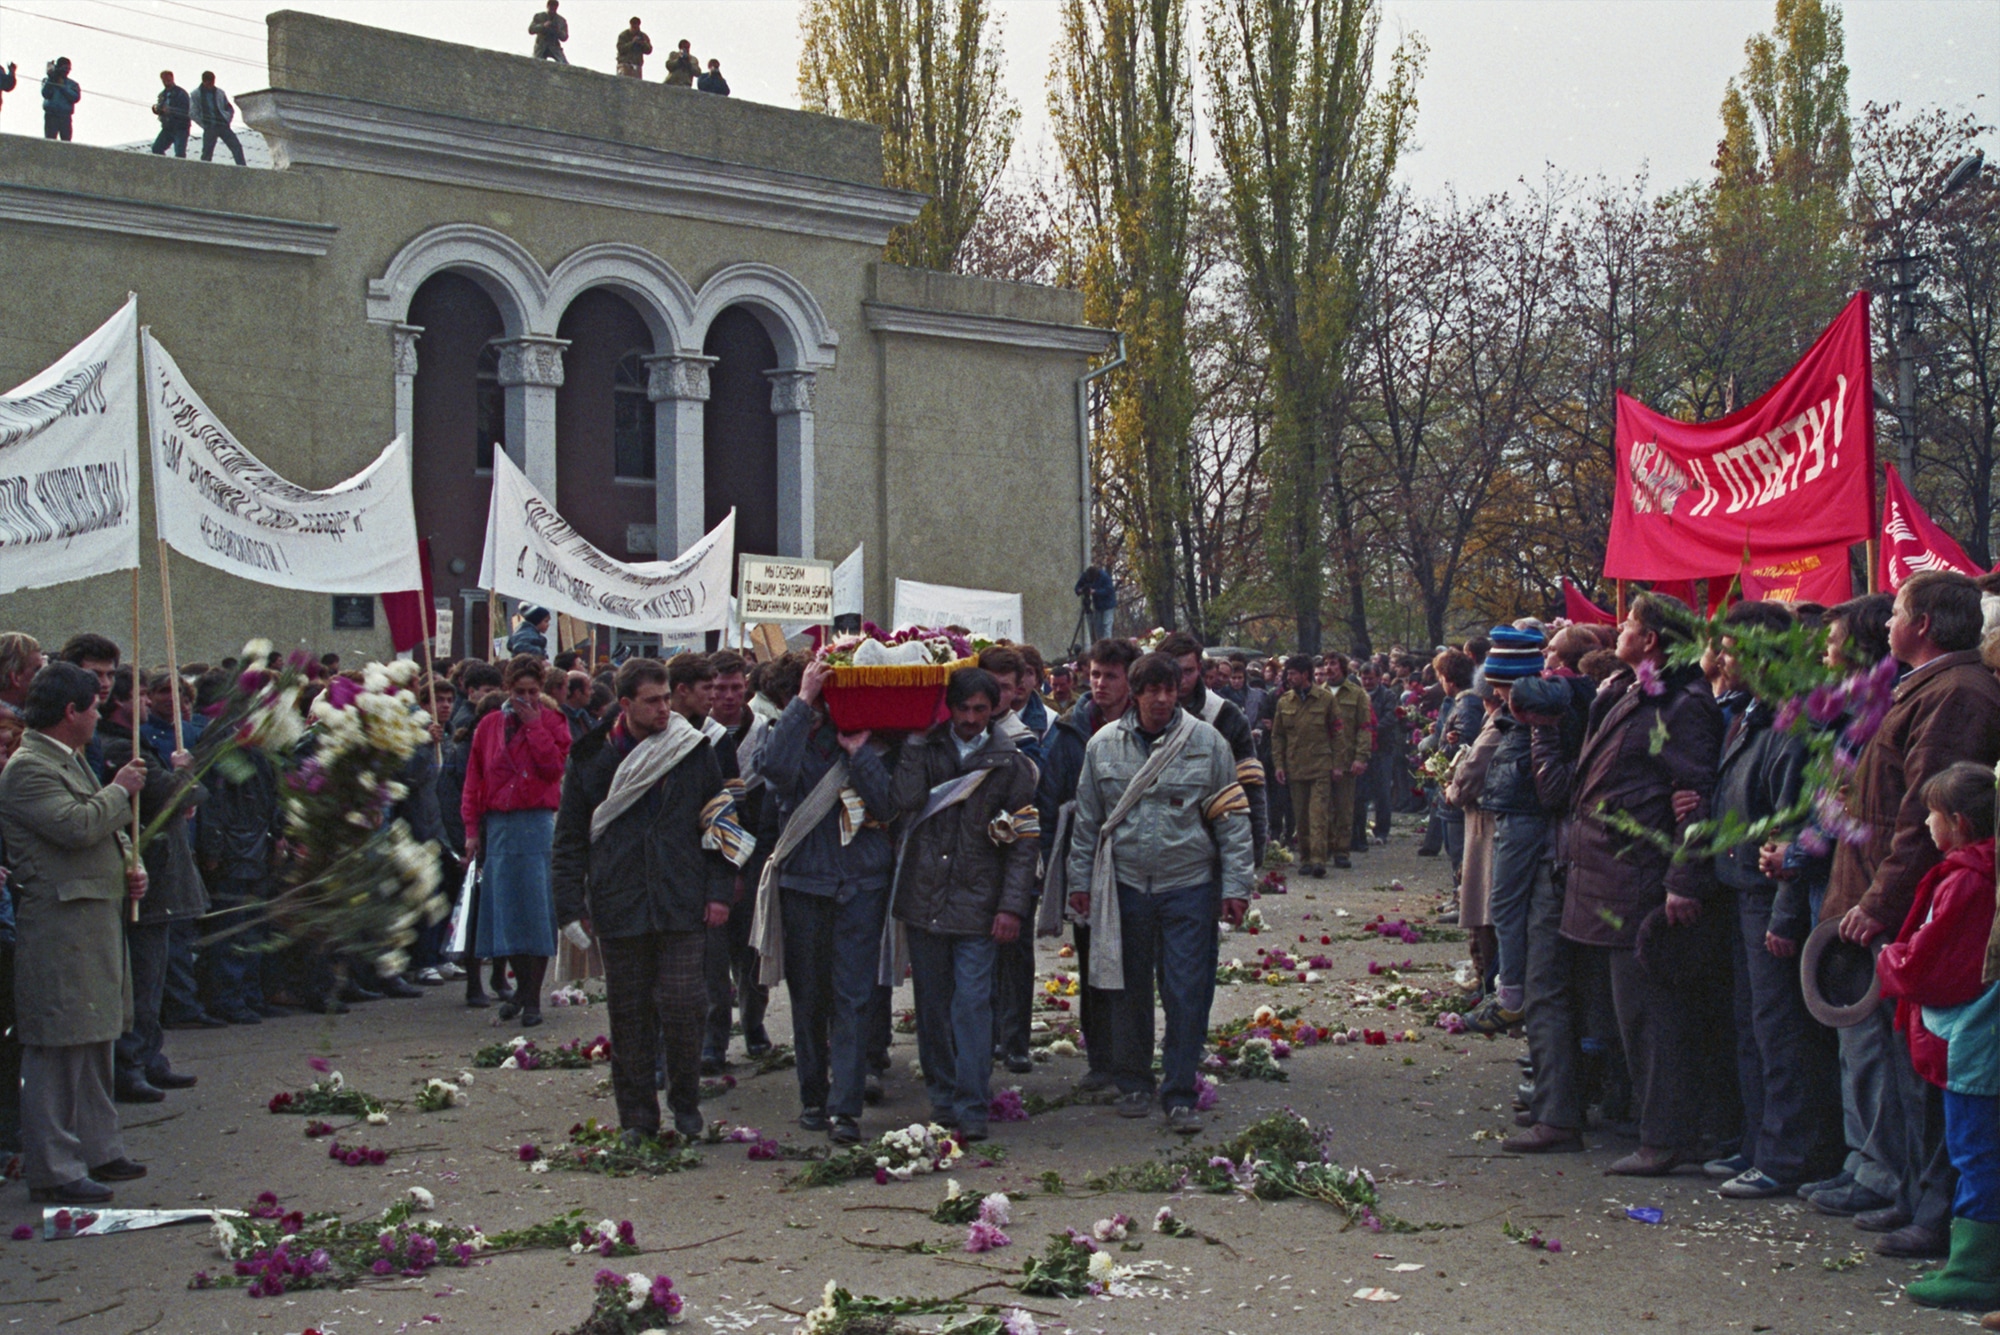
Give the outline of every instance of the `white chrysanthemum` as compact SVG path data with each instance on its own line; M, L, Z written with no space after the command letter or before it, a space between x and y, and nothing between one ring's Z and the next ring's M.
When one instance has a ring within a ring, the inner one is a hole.
M1116 1267L1110 1253L1100 1251L1092 1254L1088 1263L1088 1275L1091 1280L1098 1283L1108 1283L1113 1277Z
M628 1312L637 1312L649 1301L651 1289L651 1279L642 1273L634 1272L627 1275L628 1296L625 1307Z
M429 1211L434 1208L435 1202L433 1194L428 1190L419 1186L413 1186L408 1189L408 1193L415 1209L422 1211Z
M227 1259L235 1259L238 1242L238 1235L235 1226L227 1219L218 1218L214 1221L211 1231L211 1241L221 1256Z
M963 1192L961 1185L956 1179L948 1179L946 1196L946 1200L957 1200L962 1196Z
M368 1124L379 1126L388 1124L389 1120L386 1112L378 1110L367 1114L365 1119Z

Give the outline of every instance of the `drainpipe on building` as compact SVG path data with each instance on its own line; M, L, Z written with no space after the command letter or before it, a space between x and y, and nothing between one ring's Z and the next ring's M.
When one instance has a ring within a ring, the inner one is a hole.
M1089 444L1089 390L1091 382L1122 366L1126 359L1123 333L1116 333L1116 354L1111 361L1079 378L1076 391L1076 411L1079 459L1079 480L1080 558L1078 568L1079 572L1092 565L1092 475Z

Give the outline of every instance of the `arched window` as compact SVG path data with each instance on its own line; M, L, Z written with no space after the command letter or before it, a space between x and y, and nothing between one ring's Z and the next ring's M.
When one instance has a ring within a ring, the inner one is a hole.
M624 354L616 364L613 386L614 475L617 479L652 481L656 478L655 406L648 393L648 369L643 361L645 350L635 349Z
M488 341L481 350L476 366L476 411L475 466L478 471L489 473L493 470L495 445L505 436L505 393L499 381L500 350L497 341Z

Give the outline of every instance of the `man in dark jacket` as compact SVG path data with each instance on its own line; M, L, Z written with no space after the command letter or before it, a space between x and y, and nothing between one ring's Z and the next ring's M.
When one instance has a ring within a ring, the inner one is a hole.
M201 161L212 161L215 147L218 140L228 148L236 165L246 166L245 153L231 126L236 110L226 93L217 84L214 71L204 71L192 99L193 122L203 129Z
M160 131L151 148L153 155L164 155L170 147L177 157L185 158L191 122L191 105L188 92L176 84L172 71L161 71L162 89L151 109L160 123Z
M256 948L263 937L258 927L245 925L247 907L265 900L277 841L284 833L275 772L264 752L251 747L242 753L245 763L232 775L219 766L210 771L205 781L209 798L202 804L197 831L197 860L207 882L213 909L227 914L218 927L232 934L202 951L198 962L203 999L209 1012L232 1024L260 1024L266 1010L260 974L265 954Z
M81 99L80 85L71 76L72 62L65 56L49 63L42 86L45 139L67 141L72 138L74 109Z
M906 929L914 989L920 1060L936 1123L957 1127L963 1140L986 1138L994 1016L992 991L997 948L1021 939L1023 922L1030 920L1039 842L1035 767L992 722L1001 691L991 675L976 667L954 672L946 688L950 719L904 745L891 790L905 821L891 910Z
M510 655L527 654L546 660L549 655L547 634L552 618L548 609L529 605L521 610L521 622L508 637L506 648Z
M118 1102L160 1102L168 1090L192 1087L197 1077L174 1072L164 1050L161 1011L172 929L177 920L191 920L207 910L209 902L190 849L187 816L206 796L204 788L183 776L193 759L185 750L175 752L170 766L142 746L138 752L146 765L146 781L140 795L141 820L149 827L165 813L171 813L142 852L150 888L136 921L125 924L133 988L132 1025L117 1039L114 1095ZM105 741L105 762L115 773L133 758L131 668L121 668L114 680Z
M1641 1147L1606 1170L1615 1175L1660 1176L1689 1160L1699 1135L1698 992L1723 986L1720 974L1709 976L1707 943L1717 924L1699 924L1716 886L1707 862L1674 860L1660 846L1614 830L1604 818L1613 809L1676 841L1688 822L1706 814L1713 790L1723 731L1721 714L1698 665L1666 666L1668 647L1687 641L1692 614L1680 601L1650 591L1633 598L1616 650L1624 666L1597 694L1577 766L1562 936L1603 954L1610 974L1614 1005L1640 1107ZM1698 803L1684 815L1676 813L1673 793L1692 790Z
M704 959L709 1007L702 1054L703 1074L719 1073L725 1065L733 1014L740 1005L741 1025L747 1055L754 1059L770 1054L773 1046L763 1023L770 991L759 982L759 957L748 941L754 904L744 887L756 884L769 850L764 838L764 782L755 765L770 724L747 707L746 662L736 651L723 650L709 656L715 670L709 718L721 734L714 741L727 781L734 783L740 823L759 837L758 847L735 880L730 918L724 927L711 930Z
M774 894L783 947L777 959L764 954L762 979L768 985L782 975L791 1001L802 1113L798 1123L805 1130L828 1130L837 1143L856 1144L865 1092L870 1019L874 1009L893 856L889 827L896 817L889 768L866 732L837 733L820 700L830 669L816 661L806 667L798 692L769 731L758 762L781 831L760 886L759 919L771 916L763 886Z
M1472 1031L1495 1035L1520 1023L1523 1014L1529 906L1537 870L1545 855L1546 818L1534 779L1530 729L1511 716L1508 697L1515 683L1541 675L1543 635L1537 630L1498 626L1493 628L1494 647L1485 665L1485 681L1500 698L1502 707L1492 724L1501 733L1479 793L1479 808L1494 817L1489 903L1497 950L1497 980L1493 995L1466 1017Z
M1127 672L1140 653L1135 643L1122 639L1100 639L1088 655L1089 694L1050 728L1037 800L1049 874L1058 888L1052 893L1045 887L1036 934L1058 936L1063 915L1070 918L1076 955L1076 975L1082 980L1077 1017L1089 1068L1077 1087L1080 1093L1103 1093L1115 1088L1111 1030L1113 997L1088 984L1091 935L1088 921L1067 912L1067 895L1059 888L1068 853L1068 817L1072 817L1087 744L1099 729L1120 720L1131 705Z
M727 922L738 859L749 855L712 743L700 728L714 671L699 655L684 654L666 664L647 658L628 659L615 681L623 712L572 749L567 763L552 853L552 886L563 931L581 950L594 933L603 952L613 1054L612 1079L621 1125L629 1140L658 1136L660 1124L655 1072L664 1036L668 1099L679 1135L697 1136L705 1125L699 1107L701 1037L707 1002L703 966L706 931Z
M1979 590L1966 575L1928 571L1914 576L1897 591L1889 631L1891 653L1909 669L1894 689L1893 704L1863 751L1846 798L1847 814L1866 830L1861 842L1838 845L1820 920L1839 920L1842 938L1861 945L1900 927L1914 899L1916 884L1942 857L1926 830L1922 787L1933 776L1959 760L1991 765L2000 754L2000 686L1977 654L1982 627ZM1866 1128L1853 1185L1813 1195L1811 1204L1826 1213L1855 1214L1869 1228L1889 1227L1876 1250L1891 1256L1945 1255L1954 1177L1948 1167L1940 1136L1926 1126L1920 1109L1932 1094L1915 1071L1907 1046L1892 1029L1893 1003L1887 999L1869 1018L1839 1031L1843 1097L1853 1101L1848 1123Z
M696 79L696 86L699 91L726 97L730 95L730 87L721 72L719 59L711 58L708 62L708 68Z
M1814 1104L1812 1092L1833 1087L1831 1035L1813 1021L1803 1002L1796 951L1809 926L1805 887L1799 880L1776 883L1760 870L1760 840L1739 844L1714 860L1717 880L1736 895L1739 931L1733 943L1735 1054L1743 1114L1742 1148L1735 1157L1709 1165L1710 1176L1736 1170L1718 1189L1727 1198L1758 1199L1792 1192L1807 1175L1808 1157L1823 1149L1831 1110ZM1794 808L1800 797L1806 760L1805 739L1773 728L1775 709L1752 697L1726 729L1716 790L1715 808L1754 823ZM1792 615L1780 604L1750 600L1731 607L1724 622L1781 634L1792 628ZM1719 689L1731 693L1743 690L1734 641L1725 636L1719 648Z
M1370 813L1374 842L1385 843L1390 832L1394 799L1394 775L1402 760L1407 739L1395 716L1398 700L1396 688L1384 682L1373 660L1364 660L1356 668L1357 681L1369 699L1373 717L1372 740L1367 768L1357 781L1351 847L1364 852L1370 847Z
M1074 588L1075 594L1082 599L1090 636L1095 642L1111 637L1118 599L1115 579L1102 565L1092 564L1083 571Z
M1528 904L1523 1012L1533 1074L1528 1108L1520 1119L1529 1129L1503 1143L1508 1153L1580 1153L1585 1148L1580 1132L1582 1120L1584 1041L1578 1026L1582 983L1577 966L1577 948L1561 937L1567 875L1568 817L1577 761L1596 683L1583 676L1520 679L1509 692L1512 719L1530 732L1533 779L1542 810L1551 814L1543 857L1538 862Z

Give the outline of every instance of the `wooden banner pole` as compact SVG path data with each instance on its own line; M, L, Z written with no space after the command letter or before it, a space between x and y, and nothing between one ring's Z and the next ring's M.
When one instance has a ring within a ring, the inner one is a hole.
M140 688L140 569L135 565L132 572L131 593L132 626L130 662L133 689L128 706L132 716L133 759L142 757L140 723L143 698ZM143 831L140 795L135 793L132 798L132 822L131 845L132 867L140 866L140 844ZM129 921L139 922L140 902L128 896Z
M183 749L183 724L179 669L172 606L169 567L169 547L163 538L159 544L160 550L163 611L172 701L173 750L177 752Z
M1616 581L1616 592L1615 596L1617 620L1621 623L1625 620L1627 612L1626 604L1627 592L1626 580L1621 579Z
M1864 545L1866 572L1866 591L1871 594L1878 592L1877 539L1869 538Z
M497 592L489 591L488 600L489 624L489 661L498 664L504 660L502 650L498 647L505 638L499 634L501 610L500 600Z
M441 729L446 725L447 721L438 717L438 708L435 690L435 671L432 653L432 636L426 632L421 641L428 694L428 707L431 718ZM435 741L434 748L437 762L442 765L442 752L441 741ZM424 628L427 632L430 628L427 617Z

